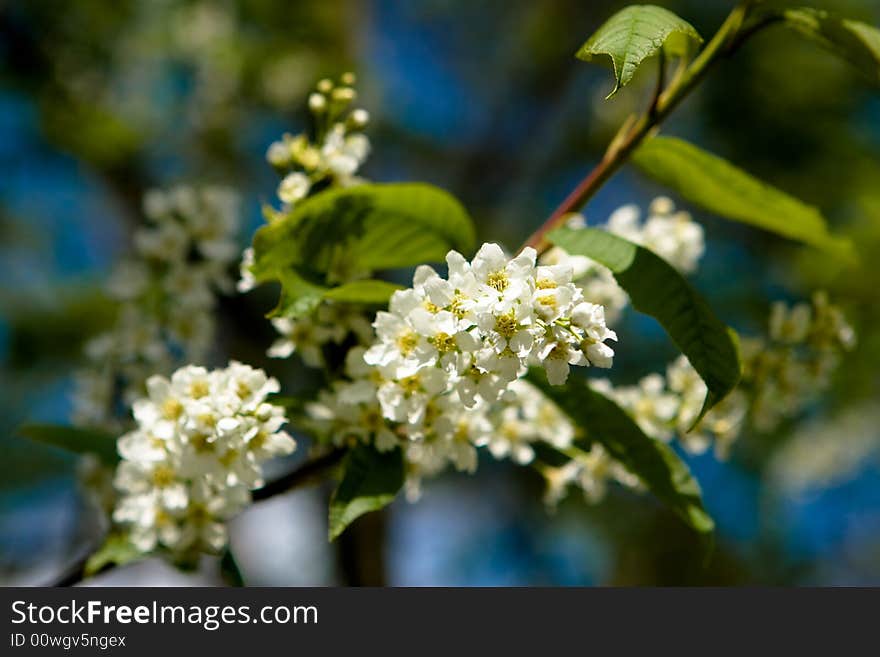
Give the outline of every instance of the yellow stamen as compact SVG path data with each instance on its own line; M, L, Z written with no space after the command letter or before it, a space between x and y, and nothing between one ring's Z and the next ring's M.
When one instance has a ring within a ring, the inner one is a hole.
M173 469L166 465L159 465L153 470L152 477L152 484L158 488L163 488L173 484L175 477L175 473Z
M489 273L487 280L487 284L498 291L503 292L508 287L509 281L507 274L504 270Z
M261 430L249 440L248 445L248 449L254 450L262 448L265 444L267 440L268 436L266 432Z
M407 395L411 395L417 392L421 389L420 381L418 375L412 375L414 376L407 377L400 380L399 385Z
M397 346L403 355L409 355L414 350L418 343L418 337L416 333L412 331L406 331L397 337Z
M221 464L225 467L229 467L237 460L239 456L239 452L235 449L231 449L226 452L218 459Z
M202 380L193 382L190 386L189 393L193 398L199 399L206 396L209 394L210 390L208 383Z
M457 293L456 293L449 307L451 313L459 319L463 319L467 313L463 303L464 297Z
M197 452L210 452L214 450L214 443L210 441L210 435L203 433L195 433L189 437L189 442Z
M452 336L444 332L440 332L434 336L433 341L435 347L442 353L446 353L456 350L456 345L455 338Z
M184 409L182 403L175 398L169 397L163 402L161 408L163 417L169 420L177 420L182 414Z
M507 338L511 337L516 333L518 326L517 322L512 311L496 318L495 329L499 334Z

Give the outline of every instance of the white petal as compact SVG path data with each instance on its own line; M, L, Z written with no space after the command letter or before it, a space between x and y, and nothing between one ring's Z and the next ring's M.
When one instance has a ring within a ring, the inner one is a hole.
M551 385L564 385L569 375L570 368L568 362L561 359L551 358L553 359L546 359L543 363L546 373L548 381Z

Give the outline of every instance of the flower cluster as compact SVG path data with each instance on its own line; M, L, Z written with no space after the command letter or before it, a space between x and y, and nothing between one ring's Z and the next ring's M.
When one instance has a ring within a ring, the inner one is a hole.
M369 321L363 312L357 311L345 304L327 302L322 304L311 314L296 318L278 317L270 321L280 336L272 345L267 352L271 358L287 358L295 353L299 354L304 364L310 367L319 368L325 364L323 349L329 343L340 345L350 336L354 336L358 344L368 344L373 338L374 334Z
M681 272L688 273L695 271L705 249L703 228L698 223L694 222L690 214L684 211L676 211L673 201L666 197L658 197L649 205L649 215L644 223L640 223L640 212L637 206L633 205L624 206L615 211L608 219L607 230L628 240L646 247L659 255Z
M213 314L217 293L230 291L229 268L236 260L239 247L235 239L239 226L238 196L224 188L179 186L166 191L152 190L144 197L144 212L150 224L137 231L134 237L135 254L118 265L107 283L108 294L120 305L117 320L111 330L92 339L85 348L90 365L77 374L73 419L76 424L118 428L117 411L142 393L145 379L151 374L170 372L176 362L197 361L204 358L212 343L215 326Z
M873 400L857 404L832 418L811 422L801 429L774 454L769 467L770 479L779 490L790 495L798 495L843 484L859 474L867 462L876 462L880 454L880 434L876 431L880 420L880 409Z
M653 251L683 273L693 273L705 249L703 228L685 211L676 211L672 201L665 197L658 197L650 205L648 218L642 224L639 209L636 205L626 205L613 212L605 225L599 227ZM629 302L628 294L616 283L611 271L586 256L572 256L559 247L554 247L541 256L541 264L567 264L572 267L574 280L583 290L585 296L604 306L608 322L613 324ZM586 224L582 215L572 215L568 222L569 227L578 228Z
M521 380L529 366L543 367L551 384L564 384L571 364L610 367L614 353L603 341L617 337L605 326L602 307L586 301L571 281L571 270L566 266L536 266L534 250L526 249L518 257L508 258L496 244L485 244L470 263L454 250L447 255L448 278L444 278L428 265L417 268L412 288L394 293L387 312L378 312L375 323L376 337L374 344L349 350L346 366L347 380L339 381L307 410L320 431L337 443L373 438L380 451L403 445L411 483L442 470L450 463L460 470L471 471L476 467L476 448L485 446L497 458L510 457L518 463L530 463L535 456L530 444L538 439L560 447L570 446L574 431L567 417L534 387Z
M429 265L417 268L412 288L393 294L388 311L378 313L374 324L378 338L364 355L366 363L375 367L383 381L377 392L385 415L393 421L417 424L424 415L424 403L434 395L456 390L465 406L473 406L478 396L489 403L498 399L512 381L523 376L528 366L544 367L551 385L561 385L566 381L571 365L591 365L610 368L614 352L604 341L617 336L605 326L603 307L584 300L582 293L571 281L572 269L566 265L536 266L536 252L528 247L511 260L497 244L484 244L470 263L455 250L447 254L448 278L442 278Z
M417 268L411 288L393 294L387 311L377 313L373 336L361 311L324 301L311 315L273 319L279 338L268 351L272 357L287 357L297 352L307 366L324 367L328 344L348 349L344 375L305 408L312 430L339 447L367 441L381 451L402 448L406 465L408 496L418 497L421 480L451 467L470 473L477 468L477 449L483 447L494 456L525 464L535 461L535 442L547 443L570 460L558 467L537 463L548 484L547 501L557 503L572 484L582 488L588 500L600 500L610 480L635 488L641 482L599 444L575 445L575 426L554 403L522 378L529 368L542 368L552 385L565 383L572 365L612 366L613 350L604 342L617 336L606 326L606 313L613 322L630 301L609 270L593 260L552 248L539 259L531 248L510 259L497 245L485 243L470 263L455 251L448 253L446 278L427 265ZM629 412L645 434L664 442L677 438L688 452L702 453L712 445L722 458L741 430L757 397L747 385L733 392L695 425L707 394L706 385L684 355L669 365L665 374L651 374L632 386L614 386L604 378L590 384ZM367 122L366 112L347 109L354 98L353 76L344 76L340 85L324 79L308 101L316 127L314 138L287 135L270 147L267 157L282 177L278 192L284 214L313 192L329 187L356 184L355 172L368 153L368 141L359 131ZM653 251L683 273L693 273L705 249L703 229L687 212L677 211L671 200L662 196L651 203L644 222L636 205L620 207L602 228ZM791 346L807 341L814 352L825 335L823 372L832 367L834 347L844 344L847 327L838 312L815 302L816 310L774 308L774 333ZM240 290L252 288L252 253L245 253ZM344 271L333 279L342 282L358 277L360 273ZM585 219L577 214L569 218L570 227L584 227ZM798 328L805 320L814 321L815 328Z
M841 352L854 346L855 335L838 308L829 303L826 295L820 292L813 296L812 304L800 303L791 307L780 301L773 305L770 317L768 337L751 337L742 339L743 377L739 387L717 405L694 427L707 394L707 387L685 356L681 356L668 366L665 377L655 373L642 378L635 386L612 386L608 380L591 381L591 385L627 410L642 430L651 437L666 441L676 437L685 449L692 453L703 453L713 442L716 454L723 459L728 453L731 444L741 433L747 421L759 431L772 431L784 419L795 415L828 386L829 378L839 362Z
M471 408L464 405L457 391L439 395L427 401L423 421L418 425L393 421L384 416L382 406L377 397L376 384L380 382L380 374L363 361L364 348L356 347L350 351L346 371L349 380L336 381L332 388L321 393L317 401L306 406L312 430L338 446L372 442L380 452L401 447L406 465L406 496L412 502L420 496L422 479L436 475L450 467L469 473L476 471L479 448L485 448L496 459L510 459L521 466L535 461L535 443L544 443L558 450L573 450L576 429L569 417L536 387L521 378L510 383L500 400L490 403L479 397ZM596 497L608 477L628 482L626 471L609 457L599 458L597 445L592 458L580 462L578 481L590 486Z
M830 303L825 293L819 292L814 295L810 304L800 303L790 307L781 301L773 305L769 322L769 337L742 340L744 367L743 381L749 386L752 401L753 422L760 431L771 431L785 418L793 416L828 386L831 373L837 368L842 352L852 349L855 344L855 333L846 321L840 309Z
M283 207L279 213L270 212L269 219L288 211L313 192L330 187L348 187L363 181L355 175L369 153L369 140L362 132L370 119L365 109L349 109L356 96L354 73L344 73L338 85L329 79L321 80L309 98L309 108L315 128L314 141L305 132L294 136L285 134L281 140L272 143L267 152L267 159L281 177L277 193ZM270 357L286 358L297 352L306 365L317 368L324 365L324 347L328 344L340 344L353 335L357 343L368 343L372 338L372 331L365 313L349 305L324 301L311 313L294 317L275 318L272 323L280 336L268 351ZM245 293L255 287L256 280L251 271L254 263L254 252L249 247L243 254L238 290ZM346 262L333 263L327 279L340 283L359 278L368 273L348 271Z
M572 450L568 452L570 459L561 466L542 466L540 470L546 481L545 504L554 508L566 495L570 486L576 486L582 490L587 501L593 503L601 501L605 496L609 482L615 482L629 488L638 488L642 486L640 479L612 457L608 453L599 443L593 443L588 451Z
M315 138L313 142L305 132L295 136L287 134L281 140L271 143L266 156L268 161L282 177L277 194L288 209L306 197L314 186L331 184L346 187L360 182L355 174L368 155L370 148L369 140L362 132L370 119L366 110L349 108L356 97L354 73L346 73L341 78L341 83L337 85L330 79L321 80L309 98L309 107L315 127Z
M676 437L688 453L702 454L714 443L716 455L725 457L733 440L739 435L747 410L747 400L742 391L737 390L716 406L694 427L707 394L707 386L685 356L681 356L667 367L666 376L656 373L645 376L634 386L614 386L606 379L591 381L591 387L613 400L631 415L638 426L647 436L667 442Z
M120 495L113 514L114 521L128 529L131 543L144 553L160 548L178 557L200 551L218 552L227 542L226 521L250 503L250 490L263 485L261 465L267 459L295 451L295 441L280 428L287 422L282 408L266 401L267 395L278 391L279 383L261 371L233 361L227 368L211 371L195 366L187 366L176 371L170 379L155 375L147 380L148 396L135 402L133 408L137 428L119 439L118 449L122 459L117 469L114 484Z
M732 444L740 434L747 419L749 404L746 392L741 388L737 388L712 408L699 423L696 427L694 425L703 407L708 391L707 386L685 356L681 356L667 367L666 378L668 389L678 397L678 405L674 419L674 427L678 439L687 451L694 454L703 453L713 442L715 454L719 458L727 458Z

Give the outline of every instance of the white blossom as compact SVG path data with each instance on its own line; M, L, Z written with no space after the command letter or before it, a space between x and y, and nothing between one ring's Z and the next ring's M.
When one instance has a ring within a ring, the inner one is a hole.
M322 164L337 180L343 186L348 186L353 180L353 176L369 154L369 141L365 135L359 133L347 134L346 125L337 122L328 133L321 148Z
M721 458L726 457L731 444L739 435L742 429L747 409L747 402L741 390L735 390L725 399L711 409L698 425L694 426L704 404L708 390L706 385L686 357L682 355L667 367L666 377L669 390L678 396L679 402L674 424L680 441L688 452L696 454L703 453L715 439L715 454Z
M294 136L285 134L280 141L273 142L268 148L266 158L283 176L278 191L279 197L286 207L290 208L307 196L311 188L315 183L329 179L331 183L344 187L356 184L359 180L355 174L367 158L370 148L369 140L362 132L369 120L369 114L363 109L350 109L350 105L356 94L349 86L335 86L331 80L323 80L318 83L317 90L309 96L308 106L315 118L315 124L319 127L313 138L304 133Z
M744 379L750 383L751 420L760 431L774 430L784 418L793 416L801 410L829 385L831 375L838 366L842 353L852 349L855 343L855 334L840 309L829 302L826 294L817 291L810 304L800 303L790 307L781 302L774 304L770 317L768 339L754 338L742 340Z
M648 216L644 224L640 223L640 212L637 206L629 205L616 210L608 219L607 230L628 240L644 246L655 252L679 270L686 273L693 272L705 250L703 228L686 212L677 212L671 199L664 197L658 197L650 205Z
M148 396L136 401L132 407L137 428L118 439L118 449L122 460L117 469L114 484L120 496L113 514L114 520L128 529L133 545L145 553L161 548L175 555L196 551L218 552L227 543L225 522L250 503L250 490L263 485L261 464L268 459L293 452L296 444L281 428L286 421L283 409L266 401L267 396L279 390L278 382L261 371L234 361L225 369L209 371L202 367L188 366L177 370L170 379L155 375L147 381Z
M593 386L616 401L621 407L630 412L636 422L645 434L661 440L669 440L672 436L672 423L680 406L678 396L667 391L664 376L657 374L651 374L642 378L637 385L612 387L609 382L593 382Z
M350 306L328 302L322 304L310 314L294 318L278 317L271 320L273 326L279 334L279 338L272 344L267 353L272 358L287 358L297 352L304 362L308 367L319 368L325 365L323 349L328 344L340 345L347 337L353 336L360 345L369 342L373 335L370 323L362 311Z
M672 200L660 196L651 203L647 220L641 223L639 207L632 205L623 206L612 213L605 224L599 227L652 250L681 272L690 273L694 271L705 249L703 228L687 212L676 212ZM553 265L567 265L571 267L573 280L581 289L584 297L604 307L607 322L613 325L629 302L628 295L616 282L611 271L587 257L571 255L559 247L553 247L542 255L540 264ZM577 229L586 225L586 221L582 215L570 215L567 226Z
M575 486L581 489L587 502L594 503L601 501L606 494L609 481L613 481L630 488L637 488L641 486L640 480L619 462L612 458L600 444L594 442L587 451L579 450L573 453L572 458L559 467L544 467L542 471L546 484L544 500L548 506L554 507L565 497L570 486Z
M472 408L478 401L495 402L511 383L523 375L528 366L544 367L551 384L565 383L570 364L609 367L614 353L603 341L617 338L605 325L602 308L586 302L571 281L571 270L564 266L536 266L534 249L525 249L518 257L508 258L496 244L484 244L470 263L454 250L447 258L449 277L445 280L427 265L417 269L413 287L393 294L387 312L378 312L375 323L377 339L364 355L366 363L378 369L384 381L379 391L388 420L402 421L404 416L421 414L412 404L425 404L430 396L455 390L464 404ZM408 410L394 409L394 402L406 406Z
M338 87L331 79L322 79L309 97L308 106L315 119L315 134L301 133L297 135L284 134L281 139L270 144L266 152L266 159L282 177L276 191L282 206L279 215L290 211L313 191L317 185L335 187L348 187L363 182L357 173L369 154L370 148L369 138L362 132L370 119L365 110L349 108L356 92L344 83ZM258 284L253 272L255 253L248 247L241 256L240 277L236 287L243 294L253 289ZM369 272L349 271L352 263L343 260L332 263L328 282L343 282L360 277Z
M250 291L256 287L257 281L251 270L255 263L255 252L253 247L248 247L243 251L240 266L240 278L235 287L239 293L245 293Z
M292 172L283 178L278 187L278 196L286 204L293 205L307 196L311 186L311 182L308 176L301 172Z
M808 304L801 303L789 308L783 301L777 301L772 305L769 323L769 334L771 339L787 343L795 344L803 342L808 334L812 318L812 311Z
M442 277L428 265L415 271L412 288L393 293L387 310L376 314L374 340L366 349L352 349L347 360L347 379L338 381L306 409L317 430L337 444L373 440L380 451L401 445L407 465L407 490L410 498L418 494L420 480L450 466L469 472L476 467L476 448L485 447L494 458L510 458L523 465L534 460L533 442L542 440L558 447L569 447L575 432L570 420L533 386L521 379L529 366L544 367L552 384L565 382L568 364L610 366L613 353L602 341L617 338L605 325L602 308L584 300L578 288L571 283L571 269L566 266L538 266L532 248L511 259L495 244L485 244L470 263L454 250L447 255L448 277ZM556 363L563 353L567 369L564 373Z

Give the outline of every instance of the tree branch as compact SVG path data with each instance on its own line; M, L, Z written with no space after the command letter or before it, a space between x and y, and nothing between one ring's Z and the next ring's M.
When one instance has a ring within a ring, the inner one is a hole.
M291 491L317 482L329 470L336 466L342 459L346 451L340 448L336 448L330 452L305 463L297 469L253 491L252 496L254 504ZM57 578L44 586L61 587L72 586L86 579L85 568L91 553L87 553L71 565ZM105 572L112 570L115 566L109 564L99 572Z
M254 491L252 496L255 503L317 482L329 470L338 464L346 452L344 449L339 448L305 463L299 468Z
M618 171L644 139L668 117L678 105L697 85L720 57L728 55L741 45L743 41L770 23L761 20L745 29L742 29L751 8L748 1L734 8L712 39L682 74L675 77L666 90L656 94L646 112L614 139L600 162L553 212L550 216L522 245L534 247L539 254L547 250L550 245L546 239L547 233L560 226L567 215L578 210ZM657 84L662 85L662 76Z

